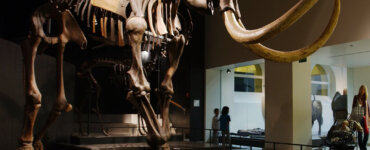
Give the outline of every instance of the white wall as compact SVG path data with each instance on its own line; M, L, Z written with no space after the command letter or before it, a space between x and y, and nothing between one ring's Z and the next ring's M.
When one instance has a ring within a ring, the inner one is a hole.
M205 88L206 86L205 105L205 128L207 129L211 129L212 127L212 118L214 115L213 111L215 107L216 108L220 108L221 102L220 95L221 97L220 90L220 71L217 69L207 69L206 72L206 76L205 83L206 81ZM205 132L205 140L208 140L209 136L209 132Z
M347 69L346 67L330 66L335 76L335 79L336 91L338 91L342 94L344 93L342 93L344 89L348 89L347 76L348 76L347 73ZM335 94L334 92L333 94Z
M311 103L311 77L310 62L310 58L307 58L308 61L303 63L296 62L292 63L292 67L293 93L293 143L299 143L310 144L312 143L311 132L311 119L306 119L311 117L312 107L310 107ZM310 148L304 148L307 149L312 149ZM298 148L293 148L296 149Z
M264 118L262 110L262 101L263 93L238 92L235 92L234 95L234 104L232 109L235 111L229 115L233 118L231 126L231 132L237 132L237 130L241 129L245 130L246 129L260 128L264 129L265 125Z
M358 93L359 87L362 85L366 85L369 89L370 85L370 77L369 79L370 71L370 67L361 67L357 68L353 68L352 71L353 77L352 75L353 87L351 92L354 94L348 98L348 103L351 107L352 106L353 95L355 95Z
M234 87L234 72L232 68L231 67L231 72L229 73L228 74L226 70L222 70L221 73L221 102L220 113L222 108L222 107L227 106L230 108L229 114L231 118L230 128L231 132L233 132L232 129L233 129L235 125L234 124L236 123L232 122L236 119L233 120L233 114L237 113L238 110L234 109Z
M259 64L261 68L262 72L262 83L263 81L262 89L262 93L246 92L234 92L234 100L233 105L234 111L236 110L237 111L230 115L233 115L235 119L233 121L231 128L232 132L237 132L237 130L242 129L249 129L258 128L265 129L265 124L264 113L265 109L263 104L264 102L264 98L263 100L265 88L265 67L264 63L261 64ZM241 114L245 114L246 115L241 115Z
M206 99L205 128L211 128L211 122L213 115L213 108L219 108L221 112L222 107L227 106L230 108L229 114L231 118L230 127L230 132L236 132L241 129L245 130L255 128L260 128L264 129L264 120L262 104L262 98L264 95L264 93L238 92L234 92L234 72L233 70L234 66L227 66L227 67L208 69L206 71ZM260 64L262 72L264 76L264 65ZM231 69L231 73L227 73L227 69ZM208 139L208 133L206 133L206 139ZM263 88L264 86L264 78L263 80Z
M347 99L347 104L348 104L347 108L348 112L351 112L352 106L352 101L355 93L354 92L354 79L353 74L354 70L353 72L354 69L352 68L348 68L347 71L347 78L348 76L347 80L348 78L347 83L348 86L347 91L348 96Z

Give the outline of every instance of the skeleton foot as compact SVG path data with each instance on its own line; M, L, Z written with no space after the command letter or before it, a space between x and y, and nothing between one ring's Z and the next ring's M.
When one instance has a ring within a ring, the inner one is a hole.
M168 143L167 143L162 146L162 150L170 150L170 145L169 147Z
M19 150L34 150L33 145L32 147L32 143L22 143L22 145L18 148L16 149Z
M63 110L66 112L70 112L73 108L74 107L70 104L68 104L66 108Z
M166 143L168 139L167 137L161 128L157 119L157 117L150 103L149 92L147 95L145 91L142 93L137 95L132 91L130 91L127 95L127 99L137 108L140 114L143 118L147 126L148 133L147 136L147 142L151 149L156 150L161 150L162 145Z
M34 150L44 150L44 148L43 144L40 139L36 140L35 141L33 145L34 147Z
M162 150L162 148L167 147L169 148L168 144L166 142L163 138L159 137L152 136L148 136L147 141L147 142L151 148L153 150Z

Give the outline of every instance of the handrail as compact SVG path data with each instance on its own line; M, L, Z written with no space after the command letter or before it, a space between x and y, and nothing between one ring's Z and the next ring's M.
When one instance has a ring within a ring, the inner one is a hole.
M260 139L258 139L250 137L251 138L247 138L252 140L255 141L264 141L264 143L268 143L273 144L273 148L274 150L276 149L276 145L281 145L296 146L300 146L300 149L302 150L304 146L305 147L316 147L318 146L303 144L290 143L282 142L268 141ZM207 130L211 131L215 129L199 128L195 128L179 127L174 127L172 128L185 129L200 129L204 131L209 131ZM235 144L233 145L237 145L241 146L240 144ZM235 134L233 135L237 135L239 134ZM242 137L241 135L240 137Z
M264 141L264 143L268 143L273 144L273 148L274 150L276 149L276 145L281 145L296 146L300 146L300 149L302 150L304 146L305 147L318 147L316 146L304 144L289 143L283 142L267 141L263 139L256 139L251 136L247 139L249 139L253 141ZM174 126L170 128L176 129L180 129L182 130L182 134L184 137L184 130L199 130L204 132L205 131L209 131L210 138L212 136L211 133L214 129L201 128L183 127L176 127ZM139 127L110 127L113 128L129 128L136 129ZM246 136L239 135L239 139ZM242 146L242 144L233 144L236 145ZM212 141L211 141L208 143L212 144ZM239 134L231 134L233 135L237 135ZM218 131L220 131L219 129Z

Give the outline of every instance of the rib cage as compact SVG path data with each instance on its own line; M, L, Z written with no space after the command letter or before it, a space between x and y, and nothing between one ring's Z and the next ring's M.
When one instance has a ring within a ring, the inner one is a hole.
M156 0L119 0L122 6L124 14L120 14L92 5L93 0L50 0L50 3L61 12L69 9L79 22L81 27L88 35L92 34L94 39L106 42L112 45L125 46L127 42L125 27L125 23L131 13L139 13L137 12L133 12L132 5L137 5L141 4L143 16L148 24L148 28L145 34L153 38L146 37L142 42L152 42L152 45L160 45L165 40L171 40L163 37L169 34L170 36L165 37L170 37L181 31L180 20L176 13L175 24L177 25L170 25L171 19L170 20L171 11L167 10L169 4ZM187 29L191 30L188 24L183 24ZM163 14L163 18L159 17L159 13ZM167 31L173 31L172 33L168 33ZM103 0L94 0L97 1L105 1ZM185 15L179 15L182 17Z
M87 72L91 71L92 68L97 67L110 67L118 74L125 74L130 67L131 61L128 59L117 59L109 58L103 57L105 58L98 58L94 59L91 61L86 61L81 67L81 73L85 74Z

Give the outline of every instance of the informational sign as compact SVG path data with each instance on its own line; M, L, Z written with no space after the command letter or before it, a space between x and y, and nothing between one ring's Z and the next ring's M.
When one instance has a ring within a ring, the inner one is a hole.
M194 107L200 107L200 100L196 99L194 101Z
M303 63L307 62L307 58L302 58L304 59L299 60L299 63Z

